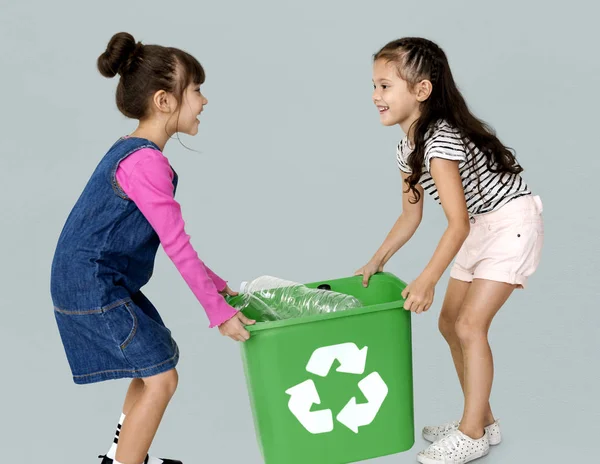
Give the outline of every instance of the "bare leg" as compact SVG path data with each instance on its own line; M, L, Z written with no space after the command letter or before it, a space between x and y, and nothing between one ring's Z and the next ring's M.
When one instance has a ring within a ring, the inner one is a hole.
M143 380L139 378L134 378L131 382L129 387L127 393L124 403L122 412L126 415L128 414L132 407L139 398L142 393L144 389L144 384Z
M463 382L464 386L465 406L459 429L464 433L472 438L476 439L483 436L487 420L487 415L491 413L489 409L489 401L493 379L493 359L487 336L493 318L514 290L515 286L505 283L479 279L475 279L465 297L455 328L463 354L464 374Z
M138 385L133 386L136 390L132 393L138 396L136 401L130 407L127 413L127 417L122 426L117 449L116 460L124 464L140 464L144 461L167 406L176 389L178 381L178 375L175 368L167 372L151 377L143 379L144 387L140 394L137 389ZM128 396L132 389L132 382ZM128 399L125 406L129 406Z
M450 278L448 284L443 303L439 319L439 329L449 346L455 367L463 393L464 395L464 371L463 352L460 341L456 333L455 326L462 306L466 296L472 284L468 282ZM488 402L485 417L485 426L492 424L495 420L491 410L491 407Z

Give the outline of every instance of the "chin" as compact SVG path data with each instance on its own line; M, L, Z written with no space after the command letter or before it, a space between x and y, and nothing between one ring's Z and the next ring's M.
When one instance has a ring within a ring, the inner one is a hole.
M397 118L389 117L391 116L387 115L382 118L380 118L380 120L381 124L387 127L393 126L399 124L399 120L398 122Z
M390 127L398 124L398 122L397 121L389 120L382 120L381 122L383 126Z
M192 127L187 130L183 131L186 135L194 136L198 134L198 127L197 125L194 127Z

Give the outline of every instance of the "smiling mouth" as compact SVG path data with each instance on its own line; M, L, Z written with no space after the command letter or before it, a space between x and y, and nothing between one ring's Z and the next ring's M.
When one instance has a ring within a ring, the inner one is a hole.
M380 106L378 105L377 107L380 114L382 114L388 110L389 110L389 107L385 106Z

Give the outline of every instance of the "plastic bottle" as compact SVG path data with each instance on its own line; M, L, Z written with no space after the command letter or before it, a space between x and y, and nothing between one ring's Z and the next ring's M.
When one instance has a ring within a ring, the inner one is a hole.
M352 296L324 289L312 289L298 283L269 276L261 276L249 282L243 282L240 288L240 294L242 295L243 307L251 306L268 320L286 319L324 313L336 312L362 306L361 302Z

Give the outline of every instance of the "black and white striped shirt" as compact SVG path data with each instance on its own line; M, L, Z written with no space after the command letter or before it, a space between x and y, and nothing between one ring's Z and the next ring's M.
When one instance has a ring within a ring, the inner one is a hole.
M426 139L423 173L419 182L427 193L433 196L434 200L441 204L436 187L430 172L430 162L434 157L459 161L459 171L463 186L468 211L470 216L495 211L510 201L518 197L532 194L520 174L500 173L494 173L488 169L485 156L472 142L468 142L470 153L465 149L465 145L458 131L445 121L441 121L430 132L430 136ZM407 162L412 150L407 137L404 137L397 147L397 160L399 169L408 174L412 172ZM480 184L478 188L477 175L480 179Z

